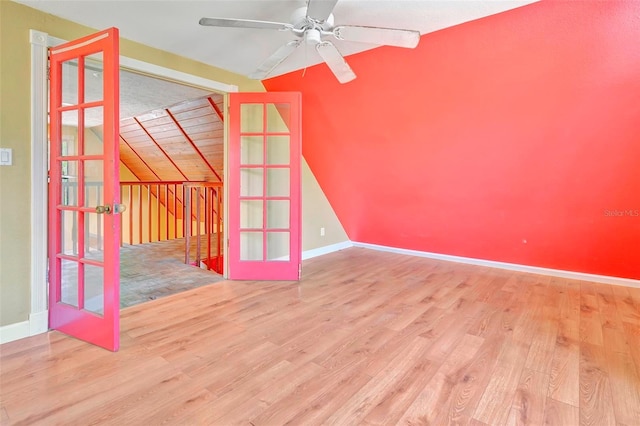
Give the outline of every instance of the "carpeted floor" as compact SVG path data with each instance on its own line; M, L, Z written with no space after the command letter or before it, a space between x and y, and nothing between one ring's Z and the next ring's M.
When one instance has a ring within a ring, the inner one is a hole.
M222 276L214 272L184 264L184 239L175 239L175 240L147 243L139 245L126 245L120 248L120 308L128 307L159 298L223 280Z

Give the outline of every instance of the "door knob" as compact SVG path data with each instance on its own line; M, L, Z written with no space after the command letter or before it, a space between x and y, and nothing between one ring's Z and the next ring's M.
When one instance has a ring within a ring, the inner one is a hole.
M111 208L109 204L102 206L96 206L95 210L97 214L110 214L111 212Z
M126 209L126 205L124 204L114 204L113 206L113 210L111 206L107 204L108 205L100 206L96 206L95 210L97 214L109 214L113 213L116 214L124 212Z

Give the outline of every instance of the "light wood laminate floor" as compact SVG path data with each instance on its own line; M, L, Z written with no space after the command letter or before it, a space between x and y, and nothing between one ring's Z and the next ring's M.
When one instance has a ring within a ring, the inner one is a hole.
M305 425L484 424L629 425L640 425L640 289L547 277L353 248L305 261L301 282L221 282L122 310L121 351L111 353L54 331L0 346L1 424L226 425Z

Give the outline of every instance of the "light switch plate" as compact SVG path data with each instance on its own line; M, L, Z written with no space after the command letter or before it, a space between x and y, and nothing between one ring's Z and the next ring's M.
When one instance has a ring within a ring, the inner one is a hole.
M0 148L0 165L12 165L12 149L8 148Z

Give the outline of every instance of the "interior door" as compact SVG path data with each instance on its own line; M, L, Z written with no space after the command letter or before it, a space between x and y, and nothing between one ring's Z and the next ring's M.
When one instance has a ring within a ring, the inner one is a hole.
M298 280L301 272L301 171L300 167L301 147L301 93L275 92L271 93L231 93L229 99L229 208L228 276L232 279L257 280Z
M49 257L49 327L113 351L119 348L119 250L120 239L119 160L118 142L119 128L119 60L118 29L112 28L50 49L50 84Z

